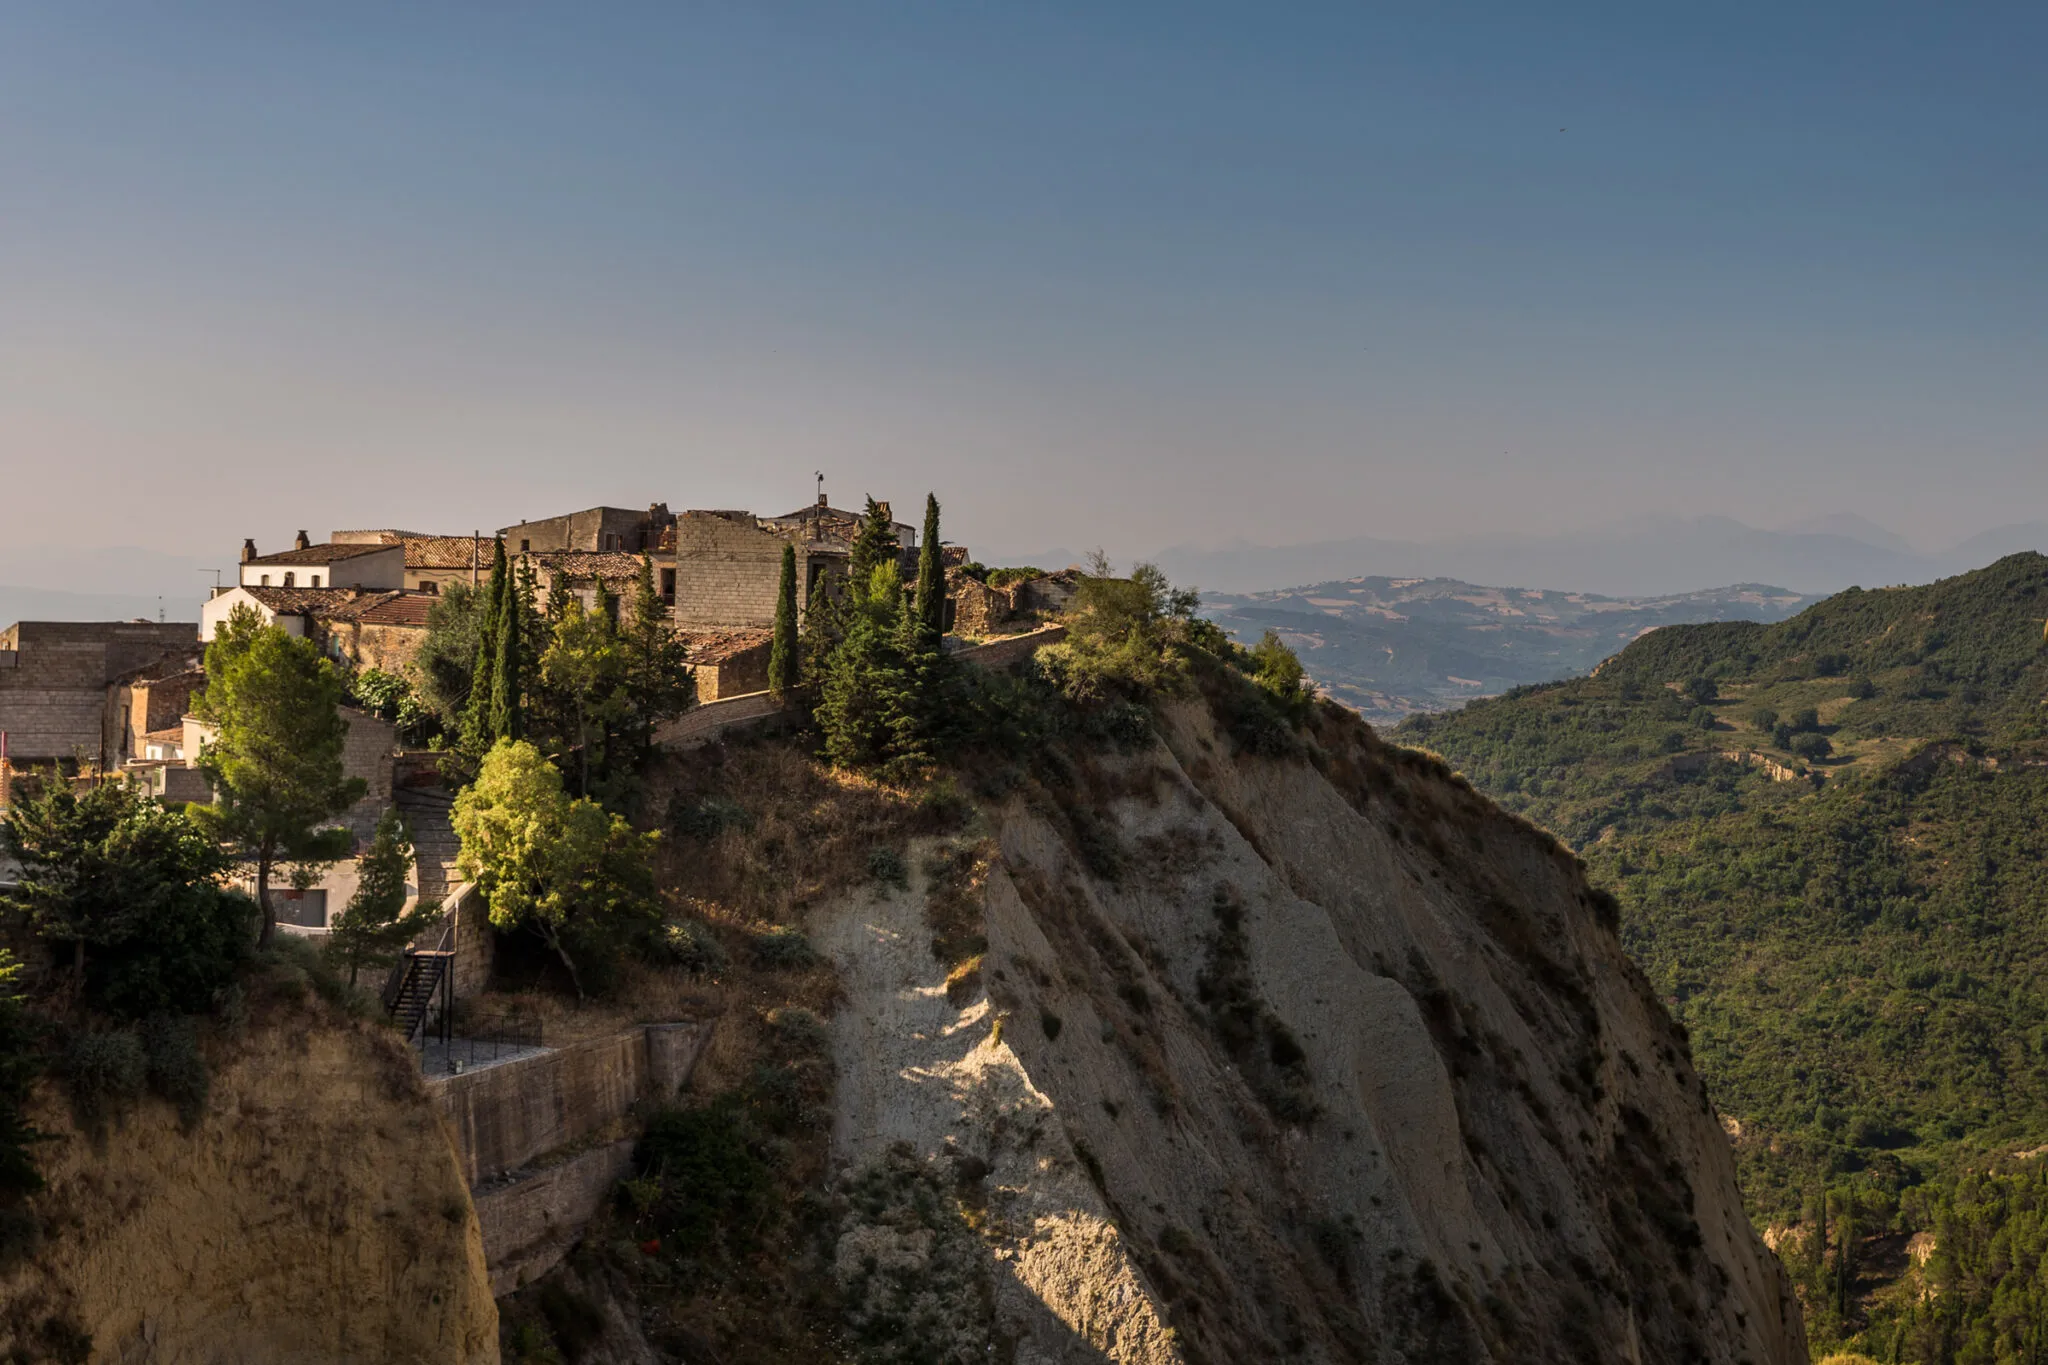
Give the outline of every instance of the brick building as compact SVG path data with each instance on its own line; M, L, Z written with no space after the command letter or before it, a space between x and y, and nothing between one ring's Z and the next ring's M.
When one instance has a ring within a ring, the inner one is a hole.
M21 622L0 631L0 730L8 735L8 752L15 765L71 760L81 756L97 764L106 733L105 712L109 685L123 676L154 669L173 673L192 657L196 643L190 623L102 622Z

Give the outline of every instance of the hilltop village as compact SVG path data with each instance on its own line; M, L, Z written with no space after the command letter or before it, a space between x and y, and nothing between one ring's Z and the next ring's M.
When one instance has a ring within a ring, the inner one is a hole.
M347 674L406 678L429 635L435 606L452 589L482 592L498 551L537 600L574 599L586 612L604 601L614 623L646 573L693 684L695 704L739 702L692 718L703 729L767 713L772 639L785 547L794 552L799 625L817 601L845 601L848 560L865 522L886 521L908 586L918 571L920 529L892 518L890 502L870 500L861 513L834 508L821 490L815 503L775 517L728 509L673 512L660 502L642 509L602 506L461 536L398 529L335 530L320 542L301 529L287 548L267 550L251 537L241 545L235 583L217 585L201 608L198 629L182 622L18 622L0 632L0 810L18 773L52 765L79 779L121 778L167 802L207 801L211 792L197 765L213 729L192 710L205 685L204 649L236 611L252 612L259 623L311 641ZM1057 615L1075 593L1078 571L990 571L971 561L966 547L945 543L938 554L945 581L943 629L949 651L1035 630ZM398 725L372 709L350 706L346 769L367 791L345 821L362 853L382 813L404 799L409 771L431 770L431 754L409 752ZM280 911L288 924L318 932L356 887L353 859L343 859L314 887L296 888ZM421 895L436 896L447 885L428 855L455 854L430 810L407 811L420 848Z

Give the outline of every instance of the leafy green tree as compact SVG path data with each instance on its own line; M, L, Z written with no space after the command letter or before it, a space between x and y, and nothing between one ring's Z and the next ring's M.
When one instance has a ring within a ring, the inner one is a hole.
M1689 679L1685 685L1684 692L1688 698L1701 705L1712 703L1718 698L1718 688L1714 678L1704 675L1698 675Z
M878 581L874 570L885 563L897 570L890 587L891 595L901 595L900 555L901 547L888 510L871 497L867 498L861 523L849 551L847 569L848 587L857 600L867 594Z
M339 709L347 691L340 672L309 641L290 636L276 626L263 627L248 608L237 608L205 653L206 688L198 700L199 715L219 727L215 741L204 746L197 765L215 790L215 804L189 808L202 827L235 847L241 859L252 867L262 926L259 942L267 946L275 932L275 915L268 901L271 873L280 862L318 863L344 857L351 843L346 829L322 827L361 798L367 784L344 773L343 755L348 726Z
M531 929L561 961L581 999L589 962L659 920L650 856L659 836L640 833L590 799L573 799L564 791L560 774L529 742L502 741L487 754L475 782L458 796L452 820L461 839L461 868L487 898L492 924L502 930Z
M602 778L611 759L611 740L630 715L632 705L628 687L629 663L607 610L587 610L572 597L555 629L552 641L540 664L540 678L553 707L566 720L565 750L576 755L579 794L590 794L594 776Z
M465 582L447 583L428 610L426 634L408 670L421 704L432 715L441 734L458 740L463 736L479 653L485 597Z
M798 683L800 664L797 611L797 567L794 544L784 543L769 665L769 690L778 701L786 699Z
M59 949L69 945L74 973L89 1002L113 1014L136 1018L160 1010L204 1009L247 953L255 907L222 883L232 858L185 814L140 796L126 784L102 783L76 793L64 782L52 781L19 798L0 824L0 847L21 865L22 876L0 903L23 915L37 936Z
M1272 629L1267 629L1250 652L1253 679L1263 689L1290 708L1301 705L1309 693L1305 670L1297 654Z
M940 509L934 494L928 493L924 519L923 538L919 554L918 573L915 595L915 617L921 630L934 639L943 635L946 595L940 536Z
M1066 615L1067 639L1039 651L1040 666L1072 701L1093 702L1118 699L1141 701L1182 691L1187 687L1188 660L1182 647L1194 638L1199 595L1193 589L1176 589L1154 565L1139 564L1127 579L1111 576L1099 562L1080 585Z
M439 914L439 904L422 902L409 914L404 911L408 895L408 876L415 863L415 849L404 820L395 807L382 814L370 845L359 860L359 888L341 914L331 924L326 949L330 957L347 968L351 985L356 984L361 968L383 966L395 961L401 948L426 928Z

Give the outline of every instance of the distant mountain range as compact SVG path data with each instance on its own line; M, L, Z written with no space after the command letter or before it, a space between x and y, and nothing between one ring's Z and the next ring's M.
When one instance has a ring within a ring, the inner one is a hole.
M1489 584L1573 584L1585 591L1635 597L1685 594L1703 583L1765 582L1786 585L1799 594L1824 595L1851 586L1873 587L1924 582L1969 571L2011 552L2048 549L2048 521L1996 527L1939 553L1916 551L1900 536L1853 515L1839 514L1782 530L1762 530L1723 516L1642 519L1561 534L1465 537L1429 542L1362 537L1287 546L1169 547L1152 558L1174 581L1226 593L1248 593L1285 584L1321 583L1363 575L1442 577Z
M1584 674L1651 628L1675 624L1728 620L1776 622L1813 603L1815 598L1756 583L1655 597L1622 598L1551 590L1487 587L1454 579L1368 577L1325 582L1311 587L1247 594L1205 593L1203 611L1243 643L1254 643L1269 627L1298 652L1313 679L1335 697L1382 724L1419 712L1440 711L1520 685Z

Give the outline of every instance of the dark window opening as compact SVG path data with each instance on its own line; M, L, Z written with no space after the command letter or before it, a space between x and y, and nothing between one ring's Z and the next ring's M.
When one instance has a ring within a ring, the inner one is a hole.
M665 604L673 606L675 600L676 588L676 571L672 569L663 569L660 573L660 593Z

